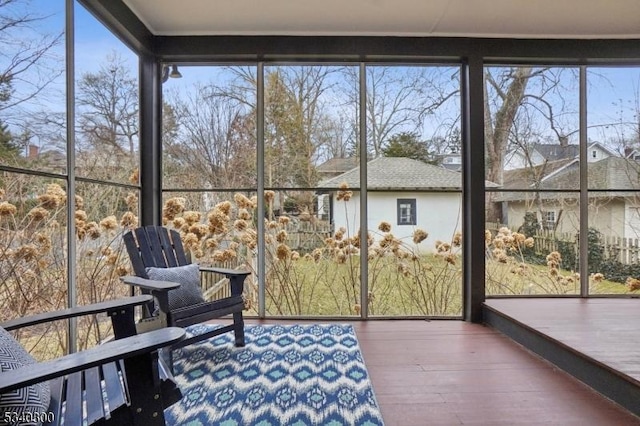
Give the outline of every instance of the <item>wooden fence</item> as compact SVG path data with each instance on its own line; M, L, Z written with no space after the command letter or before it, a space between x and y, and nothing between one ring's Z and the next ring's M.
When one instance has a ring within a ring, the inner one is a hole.
M632 264L640 262L640 240L637 238L625 238L601 234L599 242L603 249L603 253L606 259L615 260L623 264ZM575 251L578 252L578 237L577 233L569 233L555 232L551 230L539 230L533 237L535 241L534 248L537 253L543 254L558 250L560 241L575 246ZM494 235L502 227L506 227L506 225L487 222L486 229L491 231Z
M285 228L288 235L287 243L291 249L303 253L308 253L319 247L323 247L325 239L332 235L332 228L331 224L325 221L319 221L315 222L307 221L292 221L287 224Z
M285 228L288 235L288 244L291 249L303 253L308 253L318 247L322 247L326 238L332 236L332 228L330 224L326 222L318 222L292 221L287 224ZM203 291L207 300L215 300L224 297L230 296L230 288L225 277L216 273L205 271L201 271L201 280ZM238 267L237 259L229 262L221 263L217 263L215 266L230 269L234 269Z

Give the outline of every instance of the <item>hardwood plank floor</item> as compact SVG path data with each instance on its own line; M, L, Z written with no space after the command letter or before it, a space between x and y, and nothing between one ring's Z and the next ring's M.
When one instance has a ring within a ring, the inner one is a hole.
M640 425L640 419L618 405L603 397L585 385L491 328L461 321L374 320L349 322L354 326L386 426L435 425L615 425ZM279 323L304 322L300 321L263 321L249 320L246 322Z
M640 386L640 299L600 298L539 298L531 299L524 298L520 299L493 299L486 301L487 305L520 322L600 362L630 377Z

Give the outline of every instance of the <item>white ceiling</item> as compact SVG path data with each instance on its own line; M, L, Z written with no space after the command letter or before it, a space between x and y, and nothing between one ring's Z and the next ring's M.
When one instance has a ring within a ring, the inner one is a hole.
M640 0L122 0L155 35L341 35L491 37L555 38L640 38Z

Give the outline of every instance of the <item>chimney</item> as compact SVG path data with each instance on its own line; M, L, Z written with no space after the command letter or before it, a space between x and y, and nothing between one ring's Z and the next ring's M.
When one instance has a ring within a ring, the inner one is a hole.
M624 156L628 158L631 154L633 152L633 148L629 147L630 146L625 146L624 151Z
M28 146L28 157L26 158L32 159L37 158L39 150L40 149L36 146L31 144L29 145Z

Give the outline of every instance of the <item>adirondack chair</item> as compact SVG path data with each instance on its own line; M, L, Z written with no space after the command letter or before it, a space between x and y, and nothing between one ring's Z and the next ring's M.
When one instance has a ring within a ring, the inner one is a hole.
M134 307L149 302L153 297L146 295L105 302L22 318L5 322L0 325L0 424L16 425L35 424L75 426L96 424L105 425L165 425L164 409L181 399L182 395L167 368L158 357L159 349L183 339L186 332L180 328L166 328L135 336ZM8 331L25 327L78 316L99 314L105 312L110 317L114 328L115 339L87 350L71 354L45 362L36 362L13 337Z
M133 230L125 234L123 238L136 276L120 277L123 283L139 288L142 293L151 294L155 297L157 309L149 309L147 321L151 323L151 328L169 326L185 327L230 315L234 318L232 323L206 333L190 336L168 348L168 362L172 366L172 350L231 331L235 332L235 346L245 346L243 313L244 305L243 292L244 280L251 272L222 268L200 267L189 260L186 254L178 232L161 226L145 226ZM200 272L219 274L227 279L230 286L230 296L211 301L205 301L200 290ZM184 289L184 294L176 293Z

